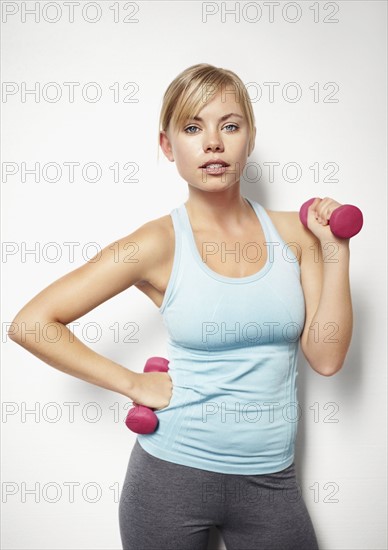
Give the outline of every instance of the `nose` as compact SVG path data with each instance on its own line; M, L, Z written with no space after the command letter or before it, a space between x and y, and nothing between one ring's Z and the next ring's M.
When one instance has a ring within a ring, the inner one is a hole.
M204 150L207 151L221 151L225 148L224 147L221 134L217 131L216 130L214 131L210 131L206 133L202 134L204 135Z

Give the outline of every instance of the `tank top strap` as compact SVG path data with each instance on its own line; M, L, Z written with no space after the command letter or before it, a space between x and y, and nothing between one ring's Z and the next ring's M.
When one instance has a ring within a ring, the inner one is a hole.
M268 234L271 238L277 242L284 242L277 230L268 214L263 206L258 202L251 199L246 199L251 203L255 210L263 226L264 234Z
M286 262L288 264L292 265L299 277L301 272L299 263L291 245L296 243L286 243L279 233L270 217L263 206L259 203L251 199L246 199L251 203L257 214L262 224L264 233L269 236L269 242L272 246L274 255L283 258Z
M174 225L176 250L172 275L176 275L179 265L190 266L189 270L185 273L190 273L193 278L198 268L198 266L208 274L221 281L240 284L254 280L263 276L277 264L277 269L284 269L284 264L291 266L300 276L300 267L292 248L289 248L280 235L270 217L263 206L255 200L243 197L253 208L262 227L266 241L268 256L268 261L266 267L258 273L247 277L239 278L232 278L219 275L214 272L204 265L197 248L184 201L170 212Z
M182 278L188 273L192 273L192 269L187 269L191 263L194 268L194 263L191 257L189 242L187 236L187 230L185 227L181 210L184 206L183 203L178 207L176 207L169 212L172 219L174 234L174 251L173 262L169 280L166 289L162 303L159 309L160 313L163 315L167 305L173 298L174 293L181 282Z
M282 244L285 244L264 207L258 202L252 199L248 199L247 197L242 197L249 202L255 211L258 218L263 227L264 234L270 236L273 240ZM181 236L185 236L187 243L191 243L190 237L192 232L184 202L170 212L174 221L174 227Z
M185 206L182 202L178 207L174 208L170 213L171 217L172 217L175 235L175 243L177 246L177 251L180 257L184 255L186 260L186 256L190 249L190 236L189 232L190 228L187 226L187 222L184 210Z
M192 230L184 202L177 207L171 212L174 222L174 230L178 233L180 242L180 249L181 263L183 262L186 267L190 265L191 273L194 277L194 273L198 267L198 258L199 254L197 250Z

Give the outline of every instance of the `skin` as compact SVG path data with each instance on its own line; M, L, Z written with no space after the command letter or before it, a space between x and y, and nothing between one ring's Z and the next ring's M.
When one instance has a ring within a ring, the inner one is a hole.
M240 176L251 152L248 148L249 138L247 121L233 115L221 122L221 117L227 113L244 114L232 94L218 94L199 111L200 120L190 120L181 128L172 127L160 133L160 145L167 159L175 163L180 176L188 183L189 197L185 204L194 232L202 236L200 242L213 237L214 241L248 241L254 226L247 223L254 215L240 193ZM342 367L351 340L352 328L352 311L349 280L349 239L338 239L331 232L329 223L331 212L342 204L329 197L316 198L308 211L307 230L300 222L298 212L275 212L267 211L285 242L297 242L300 251L301 281L306 303L306 322L301 338L301 348L311 367L320 374L327 376L334 374ZM223 176L204 175L200 167L206 160L219 158L230 164Z
M240 105L230 93L222 98L220 94L202 108L198 116L203 117L203 122L194 121L185 124L183 129L172 128L160 134L160 145L167 159L175 163L180 176L189 184L189 198L186 204L191 219L196 226L205 226L215 231L237 231L250 209L240 194L240 177L249 156L248 144L249 138L247 121L236 116L232 116L220 123L219 118L228 113L243 115ZM215 158L220 158L230 164L225 174L216 177L202 172L199 168L204 162Z
M136 403L156 409L168 407L174 386L168 373L141 373L119 364L97 353L78 339L66 326L114 296L133 286L145 293L159 308L170 277L174 253L174 235L171 216L167 215L146 223L129 234L109 244L83 265L59 278L27 302L16 315L8 330L8 337L49 365L65 373L126 396ZM240 193L240 176L250 154L247 122L235 116L220 123L220 117L231 112L242 115L239 105L228 93L224 98L216 96L197 113L203 121L190 121L183 127L196 126L188 131L172 128L160 134L160 145L167 158L176 163L179 174L188 184L189 198L185 204L198 248L206 239L229 244L250 242L254 233L265 250L263 233L258 232L258 219ZM303 353L314 371L325 376L333 375L342 367L350 343L352 331L352 311L349 282L349 241L335 238L328 223L332 211L341 205L332 198L316 199L308 210L308 229L300 223L298 212L267 212L284 241L298 243L297 255L301 270L301 281L306 303L306 323L300 340ZM210 268L231 277L243 277L258 271L266 261L265 256L256 264L240 262L222 262L216 256L209 263ZM230 165L224 177L204 176L199 167L209 158L224 158ZM333 338L333 325L338 328ZM127 261L129 255L137 261ZM239 127L237 132L231 123Z

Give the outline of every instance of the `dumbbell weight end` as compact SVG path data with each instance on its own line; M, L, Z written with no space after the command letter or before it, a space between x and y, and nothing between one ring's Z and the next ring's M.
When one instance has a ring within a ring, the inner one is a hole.
M347 239L352 237L360 231L363 225L363 216L361 210L356 206L348 204L344 204L334 210L331 214L329 222L331 232L338 238ZM307 223L308 209L315 199L314 197L302 204L299 213L299 217L302 224L307 227Z
M142 405L135 405L128 413L125 422L126 426L132 431L139 434L147 434L152 433L156 430L158 423L158 418L153 409ZM160 357L152 357L147 360L143 372L166 372L169 370L168 366L169 362L167 359Z

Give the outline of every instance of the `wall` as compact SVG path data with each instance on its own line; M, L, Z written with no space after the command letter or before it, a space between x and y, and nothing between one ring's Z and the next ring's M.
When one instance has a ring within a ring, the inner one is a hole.
M3 60L3 393L2 437L3 443L3 547L9 549L121 549L117 518L118 498L135 436L123 425L129 403L125 397L61 373L6 339L6 327L20 308L44 287L85 262L99 250L148 221L166 214L187 199L187 184L161 153L157 161L158 117L165 88L179 72L194 63L206 62L235 71L247 86L253 103L257 128L256 148L249 160L251 169L241 184L241 192L271 210L297 210L307 198L330 196L339 202L360 205L364 214L364 228L351 242L351 282L354 318L353 340L342 370L329 379L315 373L300 353L298 393L303 413L299 425L296 459L298 477L322 549L386 549L386 217L386 2L372 1L270 3L260 2L81 2L72 9L64 2L2 2ZM70 329L94 350L140 373L148 356L166 355L166 331L156 307L133 286L82 317ZM208 548L224 549L223 539L213 530ZM39 162L36 179L28 172ZM75 163L73 178L68 163Z

